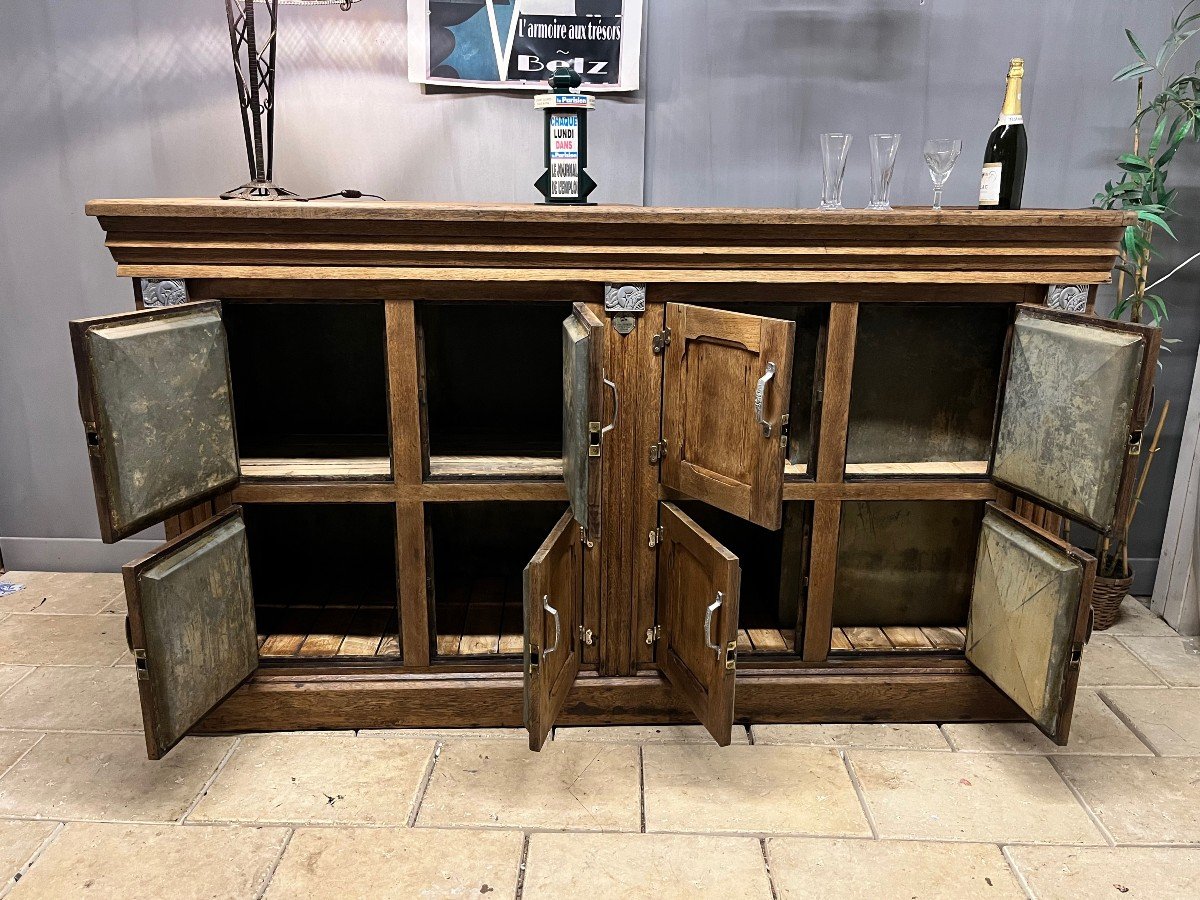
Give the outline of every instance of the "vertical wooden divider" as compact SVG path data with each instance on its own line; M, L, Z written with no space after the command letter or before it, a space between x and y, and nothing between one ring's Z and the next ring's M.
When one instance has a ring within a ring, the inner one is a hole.
M658 557L657 550L648 546L649 533L659 524L659 467L649 461L649 447L661 438L663 358L653 353L653 337L665 326L665 303L652 302L648 299L646 311L631 334L624 340L636 342L637 364L635 368L637 379L634 394L625 400L625 409L636 418L633 454L628 459L634 467L633 532L632 549L636 563L633 568L633 620L631 656L634 670L639 663L650 663L654 657L654 647L645 642L644 633L654 625L656 616Z
M415 306L412 300L385 300L385 321L393 478L397 488L395 508L397 574L399 593L399 624L403 661L406 666L419 667L429 666L431 641L426 578L426 552L423 502L402 498L405 493L399 488L420 486L425 467L419 394L420 376Z
M638 394L639 353L643 322L630 335L620 335L610 323L605 330L604 373L617 387L619 409L614 429L605 436L603 450L605 464L601 490L603 523L601 539L589 552L600 561L600 623L598 669L600 674L615 676L631 674L634 670L632 640L634 571L637 563L635 517L633 487L635 480L629 471L630 461L637 458L634 445L637 412L641 399ZM606 387L610 402L612 392Z
M857 331L858 303L836 302L831 305L826 349L822 407L819 428L816 482L821 483L840 483L844 481L851 387ZM816 662L827 660L829 652L842 501L820 500L813 503L813 522L808 595L804 627L803 660Z

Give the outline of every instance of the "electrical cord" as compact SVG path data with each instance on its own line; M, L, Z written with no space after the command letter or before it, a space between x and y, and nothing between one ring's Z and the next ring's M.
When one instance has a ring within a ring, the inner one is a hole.
M306 202L340 197L348 199L356 199L367 198L385 201L385 198L376 194L365 193L361 191L353 189L346 189L339 191L323 195L308 197L298 197L294 198L296 202Z

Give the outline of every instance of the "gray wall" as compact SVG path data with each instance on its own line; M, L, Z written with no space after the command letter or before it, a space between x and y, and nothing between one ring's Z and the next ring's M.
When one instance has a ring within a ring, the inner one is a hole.
M931 193L918 148L925 137L962 136L965 150L946 192L948 203L973 204L983 143L996 118L1008 57L1026 57L1025 109L1031 144L1026 206L1084 207L1115 170L1110 160L1127 145L1133 88L1108 83L1129 54L1122 29L1130 24L1152 44L1154 29L1136 24L1149 17L1165 25L1174 3L1139 0L913 0L648 1L643 92L628 99L603 98L591 125L598 201L693 205L815 205L819 192L818 133L846 129L857 135L847 174L846 203L861 206L867 198L867 133L894 129L904 134L894 187L894 203L926 203ZM66 319L129 308L129 286L116 280L97 225L81 215L83 201L94 196L212 195L245 179L220 0L96 0L87 4L29 0L6 9L0 34L0 441L0 534L8 565L78 568L117 564L132 555L130 548L99 545L65 330ZM527 96L447 92L425 94L406 81L404 4L399 0L365 0L353 10L285 8L282 13L278 176L296 191L319 193L353 185L394 199L533 200L541 124ZM1163 286L1174 310L1168 333L1179 340L1163 363L1158 397L1172 399L1172 413L1138 521L1133 552L1146 591L1156 562L1200 329L1200 266ZM1174 168L1184 214L1194 211L1200 186L1200 148L1188 146ZM1200 216L1179 224L1180 244L1163 243L1164 267L1181 260L1200 243Z

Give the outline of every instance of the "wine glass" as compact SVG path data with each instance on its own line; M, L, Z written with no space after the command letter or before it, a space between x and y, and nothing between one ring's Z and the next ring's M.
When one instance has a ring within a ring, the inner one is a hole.
M840 210L844 209L841 199L845 166L852 140L852 135L844 133L823 133L819 136L822 155L822 198L818 209L823 210Z
M962 144L961 139L933 139L925 141L924 155L934 187L933 211L940 211L942 190L961 152Z

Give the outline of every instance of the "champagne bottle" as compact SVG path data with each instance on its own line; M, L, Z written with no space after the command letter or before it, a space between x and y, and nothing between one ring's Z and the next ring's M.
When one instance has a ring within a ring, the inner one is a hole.
M996 126L991 133L987 142L982 169L979 203L979 208L1002 209L1020 209L1027 156L1027 138L1021 110L1021 93L1023 73L1023 59L1013 58L1010 63L1003 106Z

